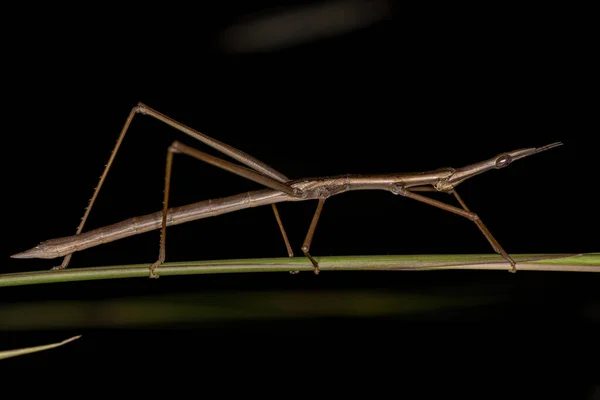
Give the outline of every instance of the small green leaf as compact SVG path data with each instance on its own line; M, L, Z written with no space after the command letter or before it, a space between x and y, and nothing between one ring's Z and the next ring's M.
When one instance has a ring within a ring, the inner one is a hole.
M46 345L31 347L19 349L4 351L0 351L0 359L4 359L17 356L43 351L55 348L66 344L80 338L81 336L82 335L75 336L58 343Z

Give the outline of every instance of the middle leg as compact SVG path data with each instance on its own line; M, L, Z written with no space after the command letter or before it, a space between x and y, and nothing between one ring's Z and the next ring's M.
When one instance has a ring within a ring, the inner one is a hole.
M172 171L173 157L174 153L182 153L223 169L276 190L278 190L294 197L305 195L301 190L292 187L274 179L244 167L233 164L229 162L197 150L180 142L176 141L168 148L166 163L164 192L159 255L157 261L150 266L150 278L159 278L155 273L156 268L165 262L166 244L166 232L171 175ZM274 209L277 218L279 213ZM284 238L287 238L284 231Z
M307 258L310 260L314 267L314 273L319 274L318 262L311 256L309 252L315 230L323 207L325 201L325 197L321 197L318 204L310 226L303 244L301 249Z
M274 214L282 235L287 249L288 255L291 259L292 258L294 257L294 253L289 241L285 230L282 222L277 208L275 204L271 204Z

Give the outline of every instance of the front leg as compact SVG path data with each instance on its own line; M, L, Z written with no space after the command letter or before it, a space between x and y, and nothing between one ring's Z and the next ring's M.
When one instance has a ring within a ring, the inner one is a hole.
M470 211L466 205L458 195L454 189L453 192L454 195L464 209L458 208L442 202L420 195L409 190L400 185L394 185L392 192L433 206L453 213L464 217L474 222L492 246L495 252L499 253L504 259L510 263L511 267L510 272L516 272L516 263L501 246L480 219L478 215Z

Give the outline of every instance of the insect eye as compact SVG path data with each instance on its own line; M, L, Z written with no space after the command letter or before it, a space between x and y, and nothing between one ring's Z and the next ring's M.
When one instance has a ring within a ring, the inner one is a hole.
M501 168L505 167L511 163L512 162L512 158L511 156L507 154L502 154L504 155L500 155L496 160L495 167L497 168Z

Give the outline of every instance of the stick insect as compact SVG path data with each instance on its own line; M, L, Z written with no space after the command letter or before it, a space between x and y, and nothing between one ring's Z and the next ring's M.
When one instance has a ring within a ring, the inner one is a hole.
M62 264L52 269L63 269L67 267L74 252L152 230L160 229L160 243L158 260L149 266L149 278L157 278L156 269L166 261L166 227L257 206L271 205L290 258L294 254L275 204L280 202L314 200L319 201L301 249L313 265L315 274L319 273L319 263L310 253L310 247L326 198L352 190L383 190L439 208L463 217L475 223L495 251L510 264L509 272L516 272L516 263L497 241L476 213L471 211L456 191L456 186L468 179L489 170L504 168L516 160L562 145L559 141L542 147L520 149L498 155L487 160L460 168L443 168L428 172L367 175L344 175L292 180L264 163L239 150L195 130L139 102L130 112L74 236L48 240L29 250L13 255L12 258L56 258L65 256ZM177 141L171 144L167 152L162 211L133 218L108 226L82 233L83 228L115 157L135 114L150 116L198 140L245 165L245 167L208 154ZM227 197L208 200L184 206L168 208L173 158L175 154L184 154L258 183L268 188ZM460 207L455 206L430 198L417 192L445 192L453 195Z

